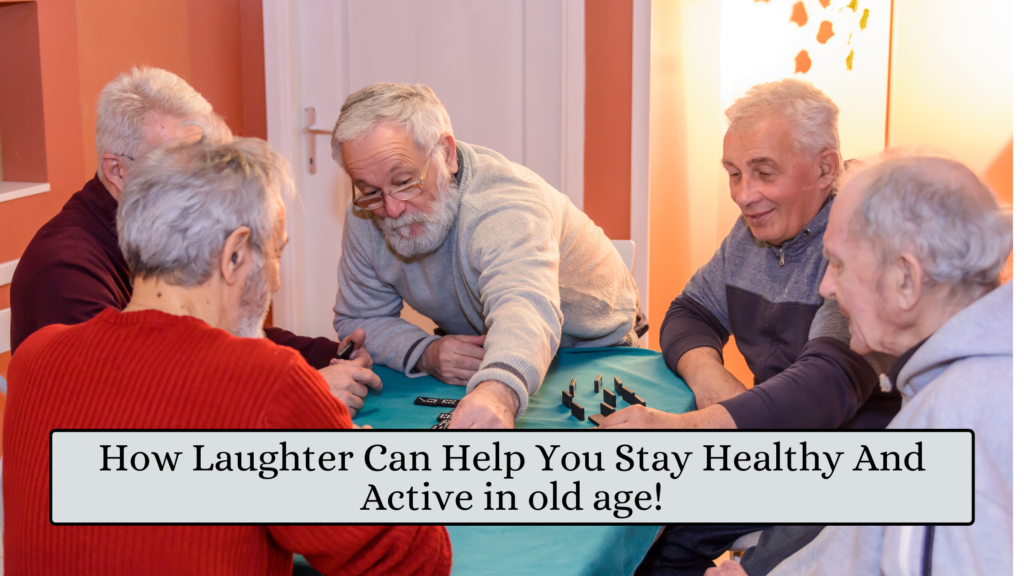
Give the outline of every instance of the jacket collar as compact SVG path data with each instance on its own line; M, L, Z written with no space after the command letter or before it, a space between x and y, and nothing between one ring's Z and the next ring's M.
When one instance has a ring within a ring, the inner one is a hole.
M116 218L118 207L118 201L113 197L100 180L97 175L84 186L82 192L89 210L98 217L105 227L109 229L116 239L117 234L116 229Z
M780 266L784 266L786 261L797 261L802 254L811 246L820 246L820 239L826 229L833 199L835 195L834 191L828 195L820 210L811 221L799 231L796 237L786 241L780 246L775 246L755 239L755 245L769 248L780 262Z

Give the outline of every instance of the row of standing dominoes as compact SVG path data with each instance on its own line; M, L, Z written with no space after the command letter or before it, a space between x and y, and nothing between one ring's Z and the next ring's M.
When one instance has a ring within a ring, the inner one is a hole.
M599 425L603 422L604 418L614 412L616 408L616 395L603 388L603 375L599 374L594 381L594 393L604 392L604 401L601 405L601 415L592 415L588 418L594 425ZM574 401L576 386L576 380L572 379L569 386L569 391L562 391L562 402L565 407L571 410L573 416L582 422L586 413L583 407ZM646 402L633 391L623 385L619 377L614 377L614 387L617 394L630 404L638 404L646 406Z

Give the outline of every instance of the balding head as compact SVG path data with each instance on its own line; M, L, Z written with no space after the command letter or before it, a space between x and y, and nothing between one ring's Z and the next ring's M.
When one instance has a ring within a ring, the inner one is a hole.
M854 350L900 353L900 346L893 343L891 336L912 330L927 314L937 315L937 310L958 311L1000 285L1000 273L1012 248L1012 217L999 206L990 190L973 172L959 162L943 157L905 155L898 152L860 169L844 185L834 204L823 242L830 266L820 288L823 296L836 298L850 322Z

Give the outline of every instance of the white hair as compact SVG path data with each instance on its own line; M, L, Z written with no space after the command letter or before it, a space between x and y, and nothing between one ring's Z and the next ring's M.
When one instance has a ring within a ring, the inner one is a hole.
M253 138L220 138L207 133L196 143L170 143L155 149L139 160L129 175L119 203L117 221L119 243L133 277L157 277L173 285L196 286L209 279L228 236L239 227L246 226L251 230L249 241L257 267L261 268L267 258L279 214L283 207L282 194L294 194L294 185L289 164L264 141Z
M122 74L104 87L100 94L97 105L96 147L98 156L108 153L127 156L137 159L144 150L146 142L146 129L152 114L164 114L184 120L195 120L211 114L213 110L211 104L179 76L162 69L142 66Z
M835 150L841 157L838 124L839 109L828 96L808 82L789 78L778 81L760 84L751 88L725 111L729 124L729 130L743 132L758 128L763 122L773 119L784 119L790 128L794 146L802 153L808 156L814 156L826 150Z
M377 83L365 87L350 95L345 101L335 126L331 142L333 159L343 167L342 146L347 142L361 138L383 122L389 122L406 130L421 149L425 151L431 150L444 134L454 134L448 112L427 85L410 85L391 83Z
M874 244L880 265L888 265L902 251L908 251L920 260L923 271L933 282L949 284L953 294L973 301L1001 285L1000 273L1012 249L1012 215L1000 206L989 188L969 169L959 162L948 158L898 155L867 168L855 178L867 178L864 195L851 221L852 231Z

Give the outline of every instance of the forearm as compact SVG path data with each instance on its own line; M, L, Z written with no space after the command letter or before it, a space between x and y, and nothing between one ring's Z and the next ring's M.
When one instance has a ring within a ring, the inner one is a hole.
M686 413L680 415L679 428L690 429L736 429L737 427L735 422L727 410L719 404L715 404L703 409Z
M698 409L703 409L740 394L746 391L746 387L724 367L721 357L716 349L705 347L692 349L681 356L676 366L676 371L693 391Z
M267 338L276 344L297 350L311 367L318 369L327 367L338 352L339 343L330 339L321 337L315 338L299 336L281 328L267 326L264 330Z
M397 317L390 316L367 318L351 317L335 314L334 326L341 338L359 328L364 329L366 334L364 346L371 356L375 364L383 365L405 374L410 377L424 375L414 370L416 364L427 345L439 337L428 334L421 329Z
M877 375L868 363L844 344L831 338L819 338L810 341L794 364L782 372L747 391L722 402L740 429L834 429L853 417L878 383Z

